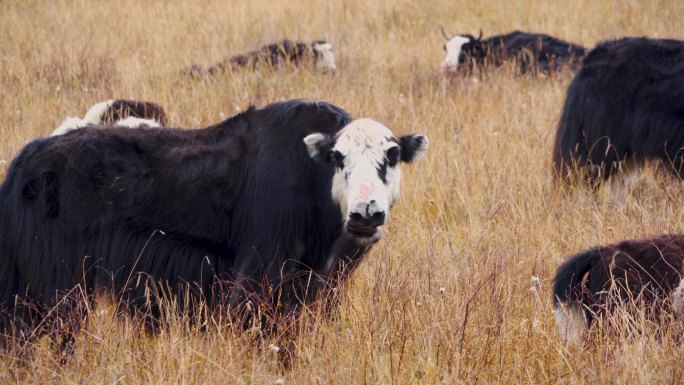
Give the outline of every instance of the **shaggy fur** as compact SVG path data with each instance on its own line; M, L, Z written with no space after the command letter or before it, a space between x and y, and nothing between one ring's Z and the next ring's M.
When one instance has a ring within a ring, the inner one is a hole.
M142 119L153 120L159 123L162 127L166 127L168 124L167 116L163 108L159 105L151 102L120 99L112 102L112 103L102 116L102 125L114 125L115 123L130 117L134 117Z
M250 109L216 125L197 130L151 128L142 130L88 127L59 136L38 139L26 145L12 162L0 190L0 303L5 313L28 322L40 320L48 307L77 285L90 296L98 290L106 290L138 310L157 316L161 312L155 294L166 293L185 310L204 298L211 307L223 304L239 309L250 298L262 298L290 313L304 300L314 297L353 269L371 246L357 244L353 238L343 234L341 212L330 196L335 163L311 159L302 138L315 132L332 137L351 120L344 110L326 103L291 101Z
M508 34L492 36L486 39L476 38L471 35L455 35L450 38L466 39L458 52L451 52L447 50L448 44L444 47L447 55L441 69L446 72L471 72L476 65L480 69L489 65L500 66L509 61L514 61L520 74L530 73L534 74L557 71L564 67L576 68L585 53L584 47L544 34L531 33L519 31L514 31Z
M576 340L592 321L597 316L618 305L633 301L638 304L656 304L657 308L653 309L656 314L665 301L675 290L681 282L682 274L682 262L684 258L684 235L665 235L648 239L624 241L616 244L591 249L579 253L567 259L557 270L553 287L556 316L560 331L569 340Z
M650 39L641 37L604 42L589 52L568 88L566 99L558 126L553 153L553 162L556 175L567 179L575 171L597 180L608 178L619 170L623 162L637 165L649 159L661 161L677 175L682 176L682 149L684 142L684 42L676 40Z

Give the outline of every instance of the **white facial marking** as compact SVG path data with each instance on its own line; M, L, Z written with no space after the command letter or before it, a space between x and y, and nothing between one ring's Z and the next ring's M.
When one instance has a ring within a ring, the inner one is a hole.
M681 279L679 284L677 288L672 292L672 305L674 313L681 318L684 319L684 279Z
M322 72L329 71L336 71L335 56L334 51L331 43L313 43L313 50L317 52L315 65L317 70Z
M572 304L570 305L560 305L555 307L554 314L557 328L559 333L566 343L580 343L583 336L587 330L587 321L583 309L578 305Z
M400 162L411 162L421 157L427 148L428 140L424 135L412 135L396 138L389 128L371 119L360 119L351 122L340 130L334 138L321 133L312 133L303 139L309 156L319 161L334 165L335 171L332 179L331 196L340 209L345 234L361 245L370 244L380 239L384 225L391 209L399 196L400 188Z
M387 127L370 119L359 119L344 127L338 134L333 150L339 152L343 157L344 168L338 168L333 178L332 192L333 198L339 206L346 224L354 213L366 218L381 214L387 220L389 212L399 195L400 175L398 164L393 167L386 165L386 151L392 147L398 146L395 136ZM373 242L380 238L383 225L378 225L375 233L367 242ZM378 169L386 167L384 182L381 178Z
M459 56L461 52L462 46L470 42L470 38L465 37L458 35L456 35L447 42L445 46L446 51L446 55L444 60L440 68L443 73L453 73L457 72L459 63Z

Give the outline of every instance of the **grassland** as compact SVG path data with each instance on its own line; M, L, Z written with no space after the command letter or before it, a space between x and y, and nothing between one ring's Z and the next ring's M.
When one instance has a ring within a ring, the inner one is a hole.
M50 133L68 115L82 115L93 103L110 98L131 98L156 101L169 111L171 125L192 128L204 126L247 107L296 97L330 101L357 116L369 116L386 123L398 134L422 132L432 139L426 159L405 169L402 195L386 234L348 284L336 318L304 317L294 348L295 358L290 369L283 368L270 345L276 342L237 332L219 322L200 332L181 319L171 320L158 335L147 335L127 318L114 315L110 304L100 303L77 338L75 353L63 365L49 340L39 340L28 353L0 352L0 383L163 383L296 384L561 383L584 384L613 383L684 384L684 347L673 334L654 334L655 326L635 320L640 332L621 339L614 333L599 333L583 348L564 345L556 333L552 315L550 287L554 270L564 257L586 247L628 238L684 231L684 186L650 166L634 185L620 191L554 188L549 155L570 72L544 78L516 77L505 68L476 79L446 80L437 71L443 57L440 24L452 33L483 31L487 35L518 29L548 33L589 46L604 39L627 35L684 38L684 1L469 1L264 1L33 1L0 0L0 180L4 177L9 162L27 141ZM226 56L286 37L308 40L325 38L335 43L339 73L322 77L306 69L237 73L210 81L190 81L178 75L189 64L211 64Z

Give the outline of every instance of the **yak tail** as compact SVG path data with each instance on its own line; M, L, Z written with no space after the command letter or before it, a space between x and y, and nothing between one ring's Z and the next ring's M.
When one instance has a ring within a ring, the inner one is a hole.
M591 249L577 254L571 257L562 264L557 270L553 285L554 301L554 305L559 305L560 303L581 302L582 298L582 282L583 278L599 259L600 257L598 249Z
M592 249L577 254L573 256L566 261L558 268L554 281L553 289L554 299L554 314L557 327L559 332L566 342L574 343L579 342L586 331L588 324L587 316L583 304L583 296L585 291L583 287L584 277L600 258L598 249Z

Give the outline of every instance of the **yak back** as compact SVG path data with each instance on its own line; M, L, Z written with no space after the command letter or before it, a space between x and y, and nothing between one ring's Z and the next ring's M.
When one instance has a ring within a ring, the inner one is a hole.
M520 31L514 31L507 34L494 36L487 39L494 65L502 65L505 58L514 58L519 61L521 73L525 73L532 68L536 71L536 67L541 71L555 71L567 64L576 65L585 53L585 48L579 45L561 40L546 34L529 33Z
M650 239L628 240L615 244L583 251L568 259L558 270L554 286L554 304L558 306L558 302L581 302L587 310L586 315L590 321L595 315L612 308L617 304L630 302L663 305L662 301L681 281L684 253L684 237L680 235L664 235Z
M169 287L178 295L182 283L190 282L206 295L211 294L216 277L231 279L241 276L257 279L272 265L276 270L289 260L312 267L340 234L341 217L330 196L333 167L308 158L302 138L313 132L335 133L351 120L343 110L325 103L290 101L268 105L261 109L251 108L221 123L200 130L164 129L83 128L61 136L37 139L26 145L10 165L5 182L0 187L0 298L0 303L10 304L16 294L48 305L56 293L65 292L80 282L90 289L96 286L113 289L124 299L140 301L153 289L141 277Z
M553 154L555 169L562 174L561 167L567 167L575 161L579 166L587 162L605 167L604 178L609 175L614 164L628 157L634 157L638 159L661 158L669 163L679 155L678 152L684 142L684 42L675 40L650 39L642 37L603 42L589 52L582 61L582 65L569 86L557 131Z

